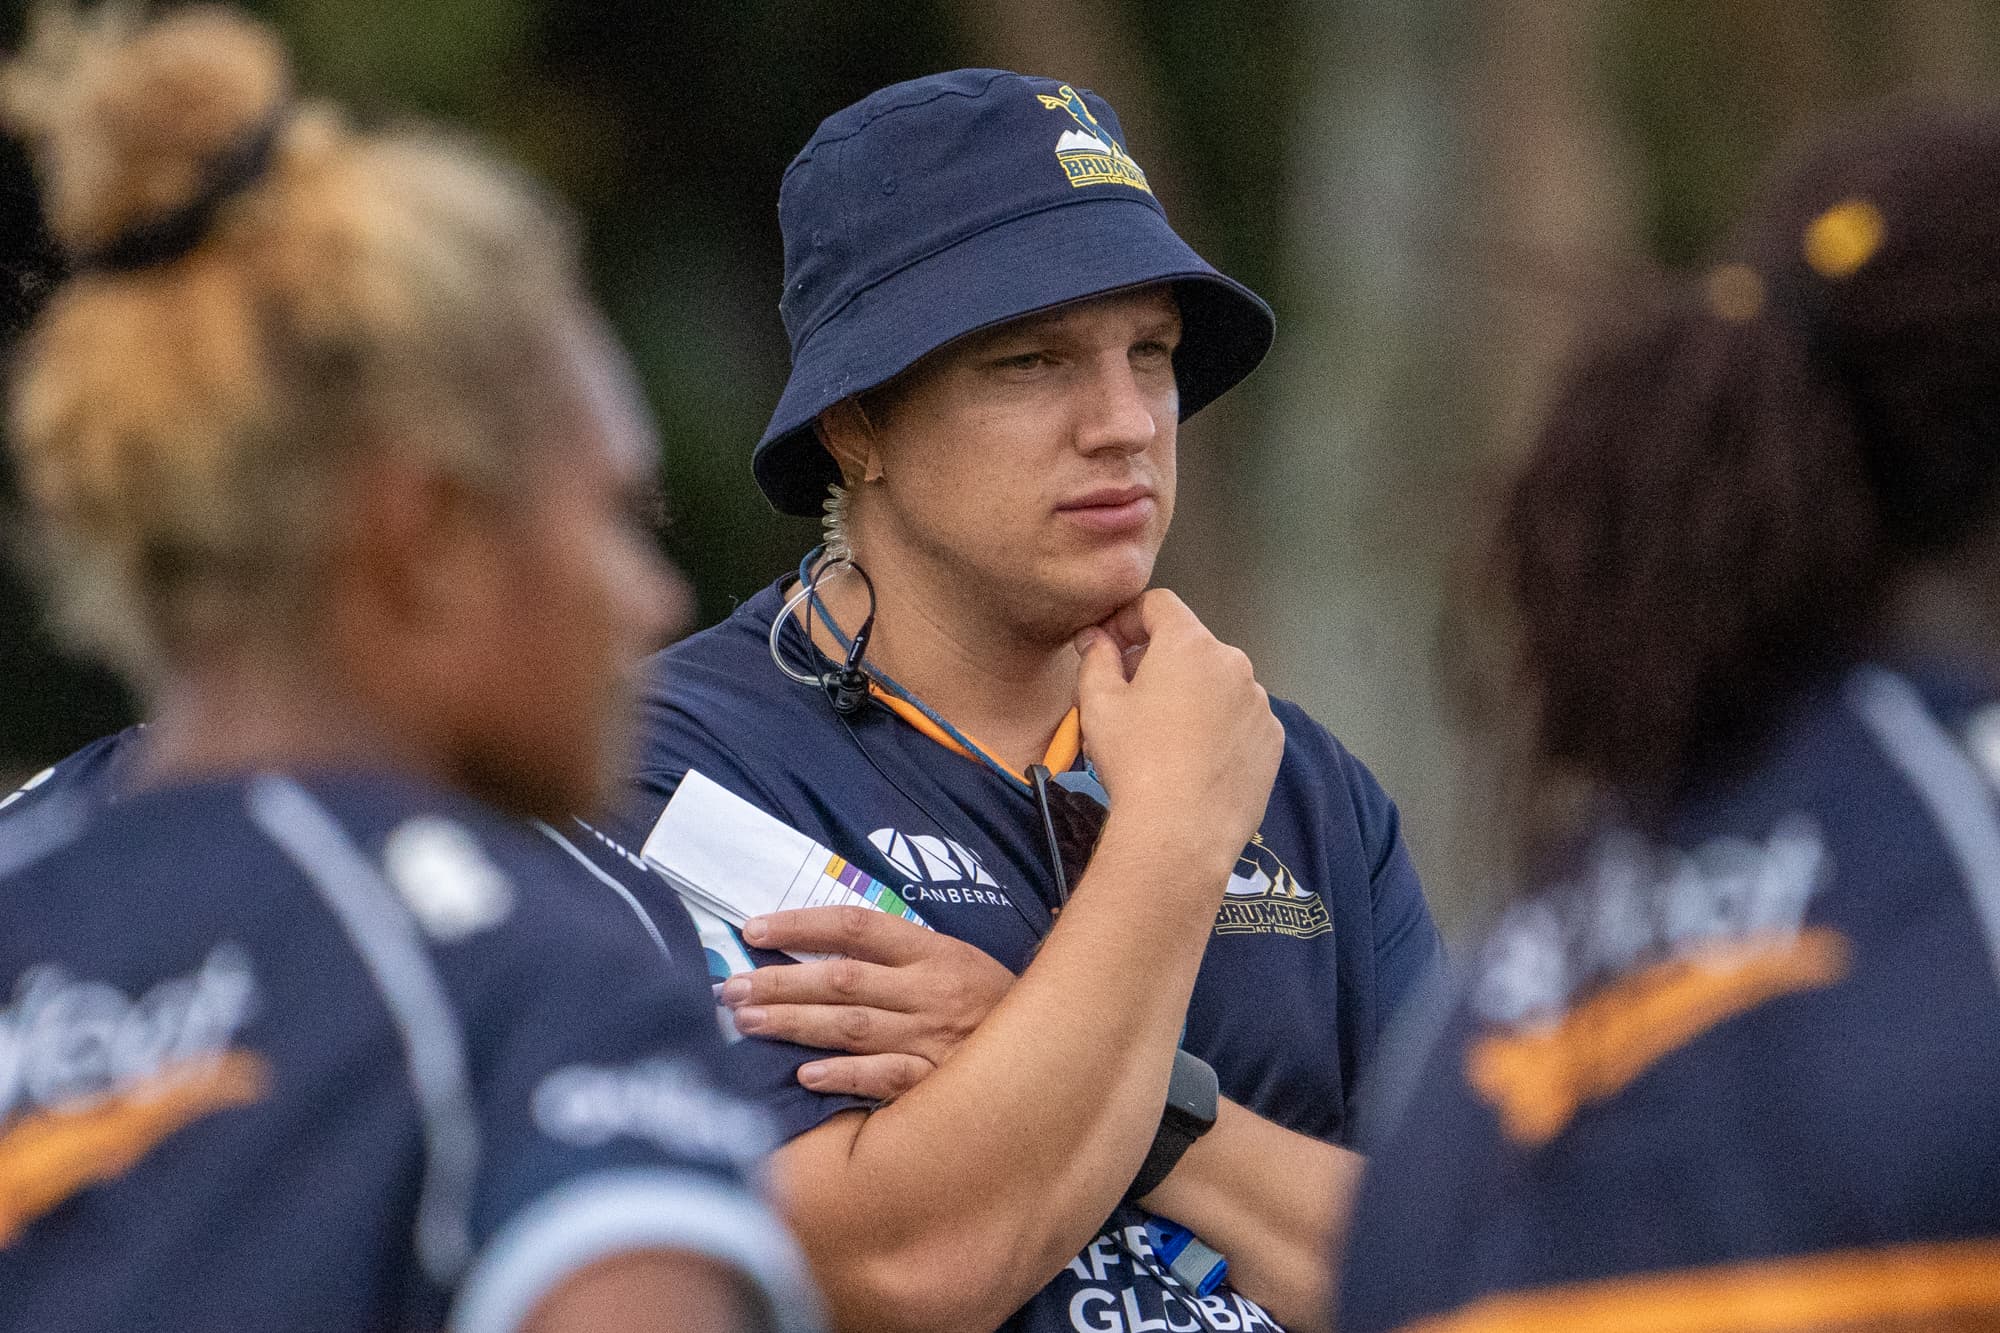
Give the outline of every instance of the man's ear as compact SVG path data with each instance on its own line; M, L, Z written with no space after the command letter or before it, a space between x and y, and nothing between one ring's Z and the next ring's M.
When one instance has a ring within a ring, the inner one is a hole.
M866 412L857 399L851 397L837 402L820 414L814 423L815 436L836 462L844 485L851 487L859 483L880 480L883 475L878 437Z

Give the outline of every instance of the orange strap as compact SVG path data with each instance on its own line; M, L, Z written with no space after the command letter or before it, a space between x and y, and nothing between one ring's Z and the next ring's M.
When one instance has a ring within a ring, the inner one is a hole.
M904 700L871 683L870 694L892 712L930 739L956 754L975 761L983 758L1006 772L1015 771L999 761L987 747L968 735L966 739L979 750L976 755L944 731L921 711ZM1080 753L1080 721L1078 711L1073 707L1060 722L1041 761L1052 772L1061 772L1073 767ZM1025 774L1016 773L1024 782Z

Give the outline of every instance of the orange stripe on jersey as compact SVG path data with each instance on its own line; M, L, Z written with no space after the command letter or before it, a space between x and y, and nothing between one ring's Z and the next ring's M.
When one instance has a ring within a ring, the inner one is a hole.
M267 1064L260 1056L244 1050L232 1050L172 1065L109 1096L81 1098L24 1116L0 1131L0 1248L13 1243L29 1224L87 1186L118 1177L174 1132L217 1111L253 1103L263 1096L270 1082Z
M1600 1280L1487 1297L1456 1312L1406 1324L1400 1333L1790 1333L1915 1333L1920 1330L1992 1333L2000 1328L2000 1238L1968 1241L1910 1244Z
M1845 937L1831 928L1815 927L1796 934L1752 936L1654 966L1614 982L1551 1025L1489 1034L1474 1041L1467 1054L1467 1080L1497 1111L1503 1132L1518 1146L1540 1146L1558 1135L1584 1105L1613 1096L1655 1062L1715 1026L1780 995L1826 986L1846 975L1849 949Z
M962 745L915 706L871 683L870 692L873 697L922 734L956 754L975 761L984 758L1007 773L1015 771L995 757L987 747L968 734L965 738L978 750L977 755ZM1077 710L1073 707L1063 718L1049 744L1041 763L1053 772L1063 772L1074 765L1080 753L1080 718ZM1024 782L1026 774L1016 773Z

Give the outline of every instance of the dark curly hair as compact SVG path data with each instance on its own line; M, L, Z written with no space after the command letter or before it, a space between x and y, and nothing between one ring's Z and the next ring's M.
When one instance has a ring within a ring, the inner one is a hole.
M1716 266L1683 281L1635 324L1600 337L1569 378L1501 509L1477 565L1462 659L1474 727L1512 747L1511 786L1524 800L1528 848L1541 848L1607 802L1643 822L1759 742L1800 687L1863 651L1899 572L1961 546L1992 521L2000 482L2000 114L1993 109L1908 104L1820 133L1773 174Z

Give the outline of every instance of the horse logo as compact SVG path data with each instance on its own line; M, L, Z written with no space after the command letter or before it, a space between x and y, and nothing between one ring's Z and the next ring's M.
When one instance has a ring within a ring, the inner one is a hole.
M1056 156L1073 188L1109 184L1123 185L1151 193L1145 174L1071 86L1063 84L1055 96L1040 93L1037 98L1046 109L1065 111L1077 127L1064 131L1056 145Z
M1263 841L1260 833L1246 846L1227 885L1215 928L1218 934L1276 933L1306 939L1330 932L1332 927L1328 912L1317 894L1300 883L1294 874Z

